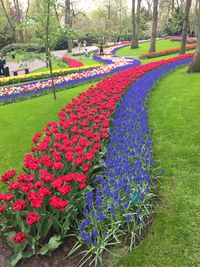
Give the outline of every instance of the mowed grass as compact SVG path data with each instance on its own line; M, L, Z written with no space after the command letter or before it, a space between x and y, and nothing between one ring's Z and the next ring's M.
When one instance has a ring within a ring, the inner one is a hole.
M55 70L61 69L64 68L68 68L68 64L66 62L60 61L61 62L57 61L59 62L54 62L52 65L52 69ZM31 72L40 72L47 71L50 69L46 67L41 67L43 68L39 68Z
M84 55L76 57L72 56L69 55L71 54L67 55L66 56L74 59L83 63L84 66L93 65L98 63L100 65L105 65L100 62L98 62L92 58L92 54L89 58L86 58ZM53 63L53 70L63 69L68 68L68 64L65 62L59 61L61 62ZM34 72L38 72L46 71L50 70L46 67L43 67L38 69L33 71Z
M150 42L147 42L139 44L139 48L135 49L131 49L131 47L129 46L119 49L116 53L117 56L131 56L140 55L146 53L150 52L149 51L150 46ZM181 46L181 43L179 42L172 42L169 40L157 40L156 43L156 51L159 51L172 48L179 47Z
M165 173L160 182L159 186L160 202L156 208L156 214L155 221L150 232L139 248L135 249L129 254L120 260L118 264L114 265L116 267L200 267L200 233L199 229L200 225L200 86L200 74L186 74L187 67L174 71L174 72L159 82L152 94L149 105L150 127L154 131L153 135L153 139L155 158L164 169Z
M0 151L0 176L6 171L10 169L15 169L19 172L21 169L23 162L23 156L25 153L29 153L29 148L33 145L32 140L33 135L37 132L42 130L46 123L53 120L58 121L58 116L57 114L62 107L63 107L80 93L88 89L90 85L90 83L70 89L63 91L57 93L57 99L55 102L53 99L52 94L35 98L21 102L16 103L3 106L0 106ZM0 189L1 191L1 184Z
M88 58L83 55L79 56L70 56L69 54L69 57L71 57L76 60L81 62L86 66L90 65L97 64L97 63L101 65L105 65L101 63L103 62L99 62L93 59L93 54L90 54L90 57Z
M146 64L152 62L168 59L180 55L179 53L169 55L158 57L153 58L149 59L140 59L140 55L149 52L150 42L146 42L139 45L140 47L137 49L130 49L130 46L119 49L116 53L117 56L125 56L132 57L141 61L142 64ZM157 40L156 43L156 51L159 51L168 49L172 48L176 48L180 47L181 42L172 42L169 40ZM195 50L191 50L186 53L194 53Z

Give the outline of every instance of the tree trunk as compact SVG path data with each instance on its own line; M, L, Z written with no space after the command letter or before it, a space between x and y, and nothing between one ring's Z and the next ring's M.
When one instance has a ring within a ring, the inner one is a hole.
M158 17L158 0L154 0L153 3L153 18L152 23L151 34L150 47L149 52L155 52L156 50L156 33L157 29Z
M138 0L137 6L136 19L136 36L135 40L136 42L135 46L138 48L139 46L139 42L138 44L139 39L140 29L140 18L141 4L142 0Z
M19 5L19 1L17 0L13 0L15 8L16 13L16 17L17 25L20 25L21 23L21 13ZM22 43L24 43L24 37L23 30L21 29L19 29L19 41Z
M172 0L171 5L171 10L172 14L173 14L175 7L175 0Z
M55 2L54 8L55 14L58 24L60 31L62 27L61 28L61 24L58 11L57 8L56 4Z
M52 64L50 48L49 41L49 32L50 16L50 1L52 0L47 0L47 12L46 29L46 41L45 46L47 58L50 72L50 75L52 83L52 88L54 100L56 100L56 92L53 76Z
M198 20L197 22L198 18L198 2L197 0L195 7L195 11L194 22L193 29L196 34L198 31Z
M70 8L70 0L65 0L65 26L70 30L72 26L71 18L70 13L71 9ZM72 41L70 36L68 34L68 52L71 53L72 51Z
M149 14L152 14L152 0L146 0L147 8Z
M71 54L72 50L72 41L70 37L68 37L68 52L70 52Z
M186 48L187 37L187 33L189 28L189 17L191 4L192 0L186 0L185 14L183 27L182 36L181 48L180 55L185 54Z
M137 48L136 41L136 24L135 9L135 0L132 0L132 40L131 49Z
M25 14L25 20L29 19L28 18L28 15L30 7L30 0L28 0L27 7ZM27 29L25 29L24 36L25 42L27 42L28 38L28 33Z
M196 0L198 1L198 5L196 10L197 26L198 31L197 34L197 44L196 53L190 66L189 67L188 71L189 73L196 72L200 72L200 0Z

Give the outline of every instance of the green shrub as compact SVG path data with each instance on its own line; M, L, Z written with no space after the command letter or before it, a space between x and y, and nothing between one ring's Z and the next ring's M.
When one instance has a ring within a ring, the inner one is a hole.
M68 49L68 40L67 36L63 35L60 35L57 40L56 43L55 48L53 49L58 50L63 50Z
M32 43L26 44L18 43L15 43L8 45L2 48L2 52L5 54L9 53L10 52L17 50L22 49L28 52L44 52L45 50L46 49L42 46L37 45L39 44L30 44Z

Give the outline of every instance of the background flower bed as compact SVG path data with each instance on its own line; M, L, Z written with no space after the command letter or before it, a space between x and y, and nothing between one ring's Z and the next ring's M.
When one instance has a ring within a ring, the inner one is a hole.
M69 68L73 68L82 67L83 65L83 63L75 59L68 57L65 56L61 59L67 63Z
M26 82L35 80L39 80L51 77L49 76L49 71L45 71L43 72L38 72L40 73L35 72L31 73L25 75L13 76L2 78L0 78L0 86L3 86L18 83ZM53 70L53 76L55 77L70 74L85 71L83 70L88 70L99 66L101 65L97 63L92 65L79 67L80 68L62 69L64 68L57 70Z
M92 70L74 74L70 76L62 77L61 76L54 79L54 81L57 90L64 89L68 86L72 86L75 84L86 82L90 80L98 79L106 75L110 75L114 73L138 64L138 61L131 60L127 59L122 59L114 58L114 63L107 66L102 66L97 69L92 69ZM50 92L52 88L51 83L52 85L52 80L46 80L39 82L34 82L22 85L9 87L4 89L3 87L0 92L1 94L0 98L0 102L4 104L20 101L21 99L25 99L30 97L42 95Z
M180 52L181 49L179 48L171 48L173 49L164 50L156 52L153 52L141 55L140 57L141 59L145 59L157 57L173 54L175 54L179 52ZM186 45L186 51L192 50L196 48L196 44L189 44L191 45Z

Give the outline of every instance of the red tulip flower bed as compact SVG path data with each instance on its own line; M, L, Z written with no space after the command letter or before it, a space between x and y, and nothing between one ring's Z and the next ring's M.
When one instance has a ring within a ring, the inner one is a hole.
M84 64L81 62L72 58L66 57L65 56L61 59L64 61L69 65L68 68L74 68L83 66Z
M91 180L97 169L100 161L105 152L105 146L109 137L109 129L111 117L124 93L133 82L147 72L164 65L186 59L193 56L192 53L167 60L151 63L131 68L104 79L95 86L91 86L87 91L81 94L69 104L62 108L59 114L59 122L49 122L44 129L44 133L36 133L32 140L35 146L31 147L32 154L25 154L24 173L20 174L15 180L12 180L16 174L15 170L10 170L3 175L1 180L8 185L8 193L0 193L0 199L1 227L2 225L10 244L12 239L13 247L19 246L15 251L15 257L19 260L23 257L27 257L36 254L45 254L50 252L59 246L71 227L84 205L84 188L91 186ZM16 245L22 243L21 246Z
M153 52L141 55L140 58L143 59L148 59L158 57L164 56L172 54L175 54L180 52L181 48L177 47L179 48L174 48L160 51L156 52ZM187 51L192 50L196 48L196 44L189 44L191 45L186 45L186 49Z

